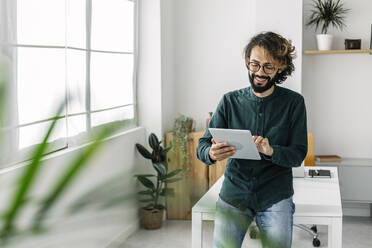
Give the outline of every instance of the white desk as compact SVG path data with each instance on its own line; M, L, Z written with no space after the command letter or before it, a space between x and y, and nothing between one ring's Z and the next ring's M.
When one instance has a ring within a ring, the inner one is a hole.
M337 171L337 167L321 167L317 166L310 169L327 169L331 170L332 179L326 178L294 178L294 201L296 206L296 210L294 216L294 224L309 224L328 225L328 248L342 248L342 212L340 192ZM215 207L224 177L222 176L192 208L192 248L202 248L202 234L203 220L214 220ZM309 168L305 168L307 171Z

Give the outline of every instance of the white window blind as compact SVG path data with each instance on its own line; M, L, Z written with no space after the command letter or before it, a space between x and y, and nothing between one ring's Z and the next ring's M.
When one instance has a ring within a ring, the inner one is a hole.
M60 103L65 104L65 109L50 140L51 145L49 152L86 142L92 129L116 121L122 121L124 129L136 126L135 101L136 41L136 2L126 0L3 0L0 4L0 12L1 58L9 75L6 81L8 98L5 106L6 112L2 126L4 143L8 144L3 155L3 164L11 164L27 159L28 150L40 143Z

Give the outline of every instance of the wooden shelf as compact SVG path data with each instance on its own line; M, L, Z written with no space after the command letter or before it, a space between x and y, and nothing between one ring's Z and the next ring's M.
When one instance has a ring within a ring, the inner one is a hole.
M335 54L352 53L372 53L372 49L362 49L364 50L358 49L351 50L353 49L349 50L305 50L304 53L307 54Z

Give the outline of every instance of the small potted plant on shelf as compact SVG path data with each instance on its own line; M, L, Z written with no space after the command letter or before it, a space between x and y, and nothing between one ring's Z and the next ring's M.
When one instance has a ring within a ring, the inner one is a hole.
M305 24L308 26L315 26L316 31L320 25L321 27L321 34L316 34L318 49L321 50L331 50L333 37L331 34L328 34L328 29L330 25L341 30L346 27L345 20L345 14L350 10L345 8L344 9L344 4L339 0L313 0L313 9L311 10L311 14L307 23Z
M160 197L163 197L167 195L174 195L174 190L166 185L180 180L183 178L173 178L182 170L178 169L174 170L168 173L168 166L166 160L166 154L171 148L171 146L163 147L155 134L151 133L148 140L149 144L152 149L152 152L148 151L145 147L137 143L136 148L143 157L151 160L153 167L157 174L139 174L135 176L138 180L146 189L146 190L139 191L139 195L146 198L139 201L147 204L141 208L141 217L144 228L149 229L157 229L161 227L164 213L165 206L162 203ZM155 183L149 179L154 177Z

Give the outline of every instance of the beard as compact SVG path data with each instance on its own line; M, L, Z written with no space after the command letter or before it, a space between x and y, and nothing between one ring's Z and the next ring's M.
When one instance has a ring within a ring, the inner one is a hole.
M249 79L251 86L254 91L254 92L258 93L262 93L271 88L276 83L278 78L278 74L277 74L272 78L271 78L268 76L259 76L254 73L252 73L252 77L248 72ZM267 81L267 83L263 86L256 85L254 82L254 78L256 77L262 79L266 79Z

